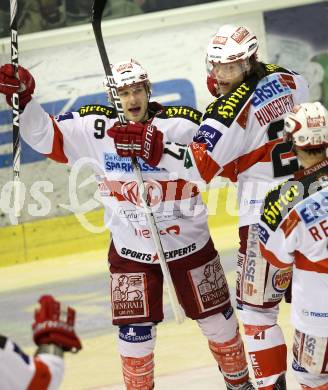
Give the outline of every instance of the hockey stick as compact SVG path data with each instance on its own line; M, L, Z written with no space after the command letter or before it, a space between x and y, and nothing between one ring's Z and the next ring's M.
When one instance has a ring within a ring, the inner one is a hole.
M13 112L13 177L14 185L13 183L14 195L14 208L15 216L18 217L20 216L20 188L21 184L20 179L20 156L21 150L19 132L20 132L19 117L19 96L18 92L13 94L12 98ZM17 9L17 0L10 0L10 19L11 41L11 62L14 67L15 71L15 75L18 80L18 48Z
M158 231L156 226L155 219L147 199L147 195L140 168L136 158L132 158L132 164L134 172L136 175L137 182L141 199L152 235L162 272L167 288L170 301L173 311L175 319L177 323L182 323L185 318L184 313L179 304L175 289L173 283L167 263L166 263L163 249ZM118 93L117 87L114 79L104 43L102 34L101 25L102 16L107 0L94 0L92 11L92 24L98 48L112 96L114 105L117 113L120 124L127 124L123 109Z

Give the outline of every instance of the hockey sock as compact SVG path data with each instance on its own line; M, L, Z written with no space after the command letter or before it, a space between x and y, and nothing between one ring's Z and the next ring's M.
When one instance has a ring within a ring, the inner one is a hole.
M279 377L287 370L287 349L281 329L278 325L265 325L261 326L249 325L244 325L246 339L247 343L248 351L259 390L270 390L275 388L274 386Z
M146 356L137 358L131 357L125 357L121 355L122 367L124 380L127 390L150 390L154 388L154 357L153 353Z
M249 374L243 343L239 333L234 337L234 338L224 343L220 343L209 341L209 347L224 377L225 383L233 385L237 385L246 383L249 378Z

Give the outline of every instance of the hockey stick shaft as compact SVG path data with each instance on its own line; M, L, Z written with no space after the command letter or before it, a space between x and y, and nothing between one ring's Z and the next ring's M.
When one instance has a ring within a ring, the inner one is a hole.
M147 200L147 194L139 165L136 158L132 158L132 164L134 172L136 176L140 196L145 212L146 216L152 235L160 265L167 288L168 293L175 319L177 323L182 323L185 317L178 301L175 289L168 266L165 260L165 256L155 221L155 219L150 206ZM127 123L116 85L108 58L102 35L101 24L102 14L106 4L107 0L94 0L92 12L92 24L98 48L103 65L115 108L117 113L120 124L125 124Z
M14 203L14 208L15 216L18 217L20 216L20 188L21 184L20 179L20 157L21 149L19 132L20 134L19 113L19 96L18 92L14 93L12 98L13 112L13 175ZM10 0L10 19L11 41L11 62L14 67L15 71L15 75L18 80L18 48L17 9L17 0Z

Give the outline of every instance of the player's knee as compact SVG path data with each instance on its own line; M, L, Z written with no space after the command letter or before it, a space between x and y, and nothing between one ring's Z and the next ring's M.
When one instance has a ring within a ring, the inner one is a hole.
M156 339L156 326L151 323L140 324L136 324L124 325L119 327L118 340L118 349L121 356L137 357L141 357L146 356L150 354L154 351Z
M261 308L244 305L243 308L238 311L238 313L240 320L243 324L259 326L272 326L278 323L277 321L279 309L277 305L271 308Z
M215 342L223 343L231 339L236 336L238 325L236 317L232 307L229 308L222 312L223 313L218 313L203 319L198 319L197 322L203 333L205 337L209 340Z

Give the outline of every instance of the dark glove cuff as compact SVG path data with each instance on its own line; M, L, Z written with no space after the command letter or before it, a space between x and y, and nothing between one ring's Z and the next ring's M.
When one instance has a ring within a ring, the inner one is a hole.
M63 358L64 352L64 351L60 346L53 344L41 344L37 349L35 353L35 357L37 355L43 354L45 353L54 355Z

